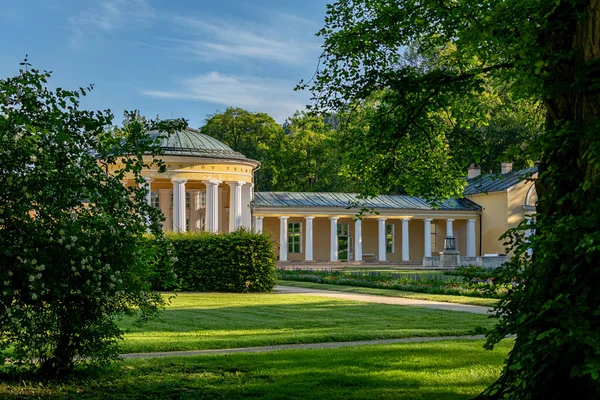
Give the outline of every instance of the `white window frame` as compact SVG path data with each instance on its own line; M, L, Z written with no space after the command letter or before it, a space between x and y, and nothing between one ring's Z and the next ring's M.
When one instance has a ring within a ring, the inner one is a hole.
M303 252L303 224L300 222L288 222L288 253L291 254L302 254ZM299 250L298 252L294 251L294 245L296 243L291 240L293 236L292 235L293 231L292 230L292 225L295 225L296 223L299 227L299 234L298 238Z
M393 224L386 224L385 227L385 231L386 249L386 253L393 254L395 253L395 224L391 223ZM391 227L391 251L388 251L388 227Z
M152 191L151 194L151 205L156 208L159 209L160 209L160 192L158 191Z

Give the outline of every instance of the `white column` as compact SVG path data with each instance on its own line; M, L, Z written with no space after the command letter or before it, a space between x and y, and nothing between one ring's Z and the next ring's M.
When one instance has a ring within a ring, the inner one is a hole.
M263 224L264 218L263 216L259 216L258 218L258 222L257 233L262 234L263 232Z
M153 180L153 179L149 177L145 177L144 179L145 181L140 184L140 188L144 188L147 190L146 197L146 203L149 205L151 205L151 183Z
M288 216L281 216L280 219L280 261L287 261L288 251Z
M313 261L313 221L315 217L311 216L305 217L306 222L305 245L305 261Z
M476 219L469 219L467 222L467 257L476 257L476 250L475 231L475 227Z
M139 185L141 189L146 189L147 191L146 195L145 196L146 203L151 206L152 205L151 198L151 183L153 179L149 177L145 177L143 182ZM150 217L146 215L146 225L150 226ZM149 229L148 232L149 234Z
M454 219L447 219L446 222L446 237L453 237L453 223Z
M245 228L249 230L251 227L251 211L250 204L253 198L253 189L254 185L251 183L246 183L242 185L241 204L241 224L240 226Z
M206 189L206 223L208 232L217 233L219 226L219 190L218 186L219 182L211 180L212 181L205 181Z
M172 191L171 189L159 189L159 196L160 208L165 217L165 220L163 224L163 229L168 230L172 229L172 219L170 211L172 205L170 200Z
M531 217L525 217L527 220L527 224L528 228L526 229L524 233L525 237L525 241L526 243L530 243L530 237L535 234L535 230L533 228L533 224L535 223L535 219ZM527 250L527 254L530 258L533 254L533 250L530 246Z
M358 218L355 222L355 242L354 246L355 250L355 261L361 261L363 260L362 243L362 220Z
M409 223L410 219L409 218L405 218L403 219L402 220L402 261L408 261L410 260L409 249Z
M173 187L173 230L176 232L186 232L186 205L185 184L187 181L187 179L172 179Z
M432 256L431 251L431 223L432 219L425 219L424 222L424 257L430 257Z
M378 261L386 261L386 240L385 223L388 218L378 218L378 255Z
M242 226L242 187L244 184L244 182L226 182L230 187L230 197L229 230L230 232L234 231L238 229Z
M330 227L330 261L338 261L338 243L337 226L337 222L340 217L330 217L330 222L331 220Z
M253 224L253 230L251 230L255 233L259 233L259 218L258 216L254 216L253 219L254 223Z

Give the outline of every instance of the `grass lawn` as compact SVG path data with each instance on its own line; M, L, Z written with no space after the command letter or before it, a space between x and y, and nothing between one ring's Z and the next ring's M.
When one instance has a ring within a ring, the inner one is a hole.
M294 350L269 353L130 360L103 372L71 379L63 383L33 382L18 378L11 381L0 381L0 397L4 399L16 399L29 396L41 399L236 399L246 398L283 399L416 399L426 400L470 399L498 377L504 360L511 346L511 342L504 343L493 351L482 350L482 341L446 341L442 342L367 346L329 350Z
M453 303L466 304L491 307L497 304L498 300L496 299L474 297L453 295L431 294L396 290L390 289L367 288L361 287L336 285L282 280L278 282L280 285L307 288L321 289L363 294L388 296L437 301Z
M463 312L442 311L416 307L366 303L309 296L282 294L214 294L181 293L175 298L159 320L155 320L141 327L134 326L131 319L120 320L120 326L128 330L121 345L123 353L228 348L297 343L308 343L425 336L464 335L473 333L477 327L489 327L494 322L485 316Z

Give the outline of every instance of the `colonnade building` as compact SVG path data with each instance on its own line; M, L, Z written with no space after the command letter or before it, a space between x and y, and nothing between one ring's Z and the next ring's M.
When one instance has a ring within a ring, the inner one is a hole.
M163 229L181 232L188 231L229 232L241 228L269 234L278 246L280 262L369 262L422 263L424 258L435 256L444 249L444 238L452 235L462 256L475 257L488 253L504 253L504 248L499 236L506 230L534 213L536 197L533 182L525 178L536 175L536 169L516 172L504 165L505 170L499 176L481 175L475 166L471 168L464 198L448 199L435 209L421 197L384 195L362 201L356 194L338 193L254 192L254 174L260 166L259 161L249 159L217 140L192 129L185 129L160 140L167 171L163 173L151 169L144 172L145 184L149 189L147 201L161 210L165 217ZM357 220L357 215L363 207L372 210ZM156 138L160 132L152 131L150 135Z

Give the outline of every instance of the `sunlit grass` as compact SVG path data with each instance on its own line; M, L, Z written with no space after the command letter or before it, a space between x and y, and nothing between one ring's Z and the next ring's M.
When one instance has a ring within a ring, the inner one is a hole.
M281 294L198 294L184 293L177 296L160 318L140 327L134 326L132 319L123 319L119 324L128 331L121 345L122 353L190 350L262 346L278 344L309 343L411 337L462 335L473 334L477 327L489 327L492 321L485 316L467 313L435 310L425 308L367 303L310 296Z
M60 383L29 381L19 378L0 384L0 397L4 399L30 398L59 399L237 399L245 398L278 399L429 399L439 400L472 398L499 376L502 364L513 343L506 342L493 351L482 350L482 341L444 341L440 342L368 346L329 350L296 350L265 353L130 360L107 371L86 375Z

